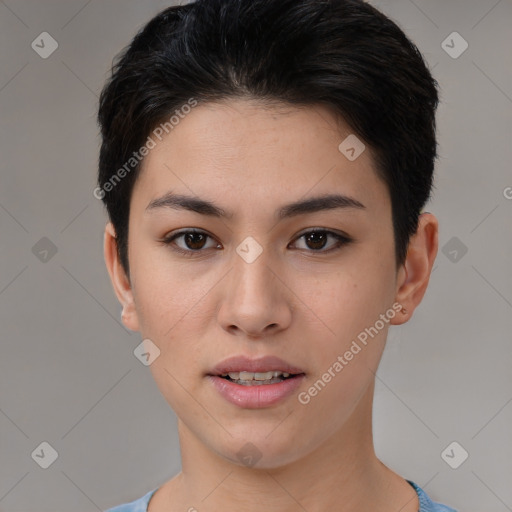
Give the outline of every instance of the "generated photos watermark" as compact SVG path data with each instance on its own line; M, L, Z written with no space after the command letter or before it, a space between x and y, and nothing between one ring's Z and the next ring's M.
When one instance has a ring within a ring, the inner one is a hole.
M306 390L298 394L298 400L301 404L306 405L325 388L328 383L332 381L354 358L368 343L368 337L373 339L385 326L392 319L402 310L402 305L396 301L385 313L381 314L378 320L371 326L366 328L357 335L357 340L353 340L350 348L336 358L336 359L315 383Z
M189 100L178 109L175 110L173 114L166 122L162 123L153 130L151 135L148 136L146 141L138 150L133 152L131 157L100 187L96 187L93 192L94 197L100 200L103 199L106 193L112 191L118 183L138 165L149 153L153 149L157 146L157 142L163 140L164 134L168 134L191 112L194 107L198 105L198 101L193 98L189 98Z

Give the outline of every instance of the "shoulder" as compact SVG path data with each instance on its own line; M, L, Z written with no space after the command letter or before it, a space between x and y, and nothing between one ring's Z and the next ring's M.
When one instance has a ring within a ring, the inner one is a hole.
M457 512L456 510L446 505L432 501L428 496L418 485L411 481L407 480L410 485L415 489L418 495L420 506L419 512Z
M125 504L119 505L109 509L104 512L147 512L148 504L152 496L156 492L156 488L140 498L136 500Z

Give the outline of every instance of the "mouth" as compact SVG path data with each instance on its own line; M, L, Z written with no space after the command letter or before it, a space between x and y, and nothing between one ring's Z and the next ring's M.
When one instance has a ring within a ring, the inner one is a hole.
M252 385L266 385L305 375L304 371L275 356L266 356L255 360L245 356L234 356L223 361L213 368L213 369L208 375L222 378L238 384L247 386Z
M284 400L297 390L306 374L303 370L288 363L277 357L268 356L254 360L244 356L238 356L227 359L220 363L210 372L205 375L221 395L230 402L240 407L252 409L270 407Z
M219 377L223 378L231 382L244 386L257 386L274 384L282 382L285 380L292 379L304 375L303 373L297 374L290 374L289 372L279 371L269 371L263 372L251 372L247 371L231 372L219 375Z

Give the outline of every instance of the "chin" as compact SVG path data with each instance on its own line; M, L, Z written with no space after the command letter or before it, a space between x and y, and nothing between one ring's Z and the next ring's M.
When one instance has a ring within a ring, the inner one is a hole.
M298 438L294 436L283 436L270 439L272 435L268 436L266 428L264 433L260 436L253 434L226 439L226 444L222 447L217 447L216 451L224 458L230 462L242 467L258 470L267 470L280 468L293 463L307 454L304 446L297 446L297 442L293 440ZM299 435L299 439L304 437Z

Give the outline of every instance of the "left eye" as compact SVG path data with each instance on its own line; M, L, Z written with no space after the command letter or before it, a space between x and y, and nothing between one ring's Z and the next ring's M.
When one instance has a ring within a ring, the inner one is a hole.
M309 249L315 252L330 252L352 241L349 237L331 231L318 229L306 232L299 236L296 240L300 240L303 239L307 247L299 247L299 249ZM329 238L335 241L326 249Z

